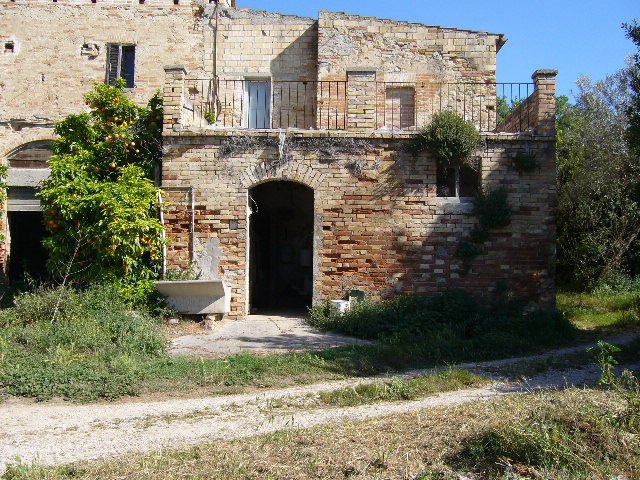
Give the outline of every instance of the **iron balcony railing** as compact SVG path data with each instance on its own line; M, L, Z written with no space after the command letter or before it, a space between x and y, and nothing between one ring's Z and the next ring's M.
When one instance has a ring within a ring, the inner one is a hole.
M465 82L458 83L396 82L294 81L273 81L265 79L223 80L199 79L187 79L181 120L182 126L204 128L296 129L339 130L413 130L428 124L435 113L445 110L453 110L476 125L480 131L495 131L505 116L534 92L534 83L497 83ZM531 124L528 108L525 115L519 115L517 129L524 132Z

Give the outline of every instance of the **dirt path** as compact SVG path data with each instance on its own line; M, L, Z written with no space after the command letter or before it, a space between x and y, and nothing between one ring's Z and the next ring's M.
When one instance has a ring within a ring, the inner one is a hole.
M319 392L375 381L382 377L353 379L240 395L154 402L137 402L93 405L51 404L30 404L21 400L13 400L0 405L0 472L18 456L23 463L59 464L149 450L245 437L289 428L308 427L322 424L384 416L444 405L455 405L478 400L485 400L534 388L560 387L590 383L598 379L598 369L594 366L561 372L551 371L522 383L499 381L488 387L444 393L413 401L380 403L353 407L325 407L317 401ZM583 350L587 347L582 346L559 350L539 356L463 365L461 367L477 369L492 368L528 359L536 359ZM626 335L607 339L612 343L623 344L633 340L634 336ZM411 376L428 372L415 370L404 375Z

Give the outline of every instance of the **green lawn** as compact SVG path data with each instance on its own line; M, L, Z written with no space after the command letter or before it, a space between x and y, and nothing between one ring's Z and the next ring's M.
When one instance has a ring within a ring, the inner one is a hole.
M589 293L559 292L557 296L557 308L566 313L567 317L581 330L628 330L640 328L640 292L636 293Z

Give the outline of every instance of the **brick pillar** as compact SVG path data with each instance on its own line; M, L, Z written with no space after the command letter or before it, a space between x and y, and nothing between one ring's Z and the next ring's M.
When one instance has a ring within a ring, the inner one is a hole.
M534 122L536 125L536 133L540 135L556 135L556 129L555 125L556 107L555 97L556 91L556 78L558 70L536 70L532 76L535 87L535 117Z
M347 72L347 130L363 131L375 129L376 120L376 75L375 71L355 71L351 72Z
M163 129L165 135L170 135L172 131L177 130L181 123L182 106L184 101L185 79L187 72L184 66L165 66L165 79L163 91L163 106L164 110Z

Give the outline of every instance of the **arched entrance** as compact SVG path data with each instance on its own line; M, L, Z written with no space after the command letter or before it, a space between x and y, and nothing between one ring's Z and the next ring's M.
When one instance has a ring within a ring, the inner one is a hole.
M313 284L314 193L312 189L302 184L290 181L274 180L257 185L249 190L249 303L251 313L263 313L267 312L301 310L311 305Z

